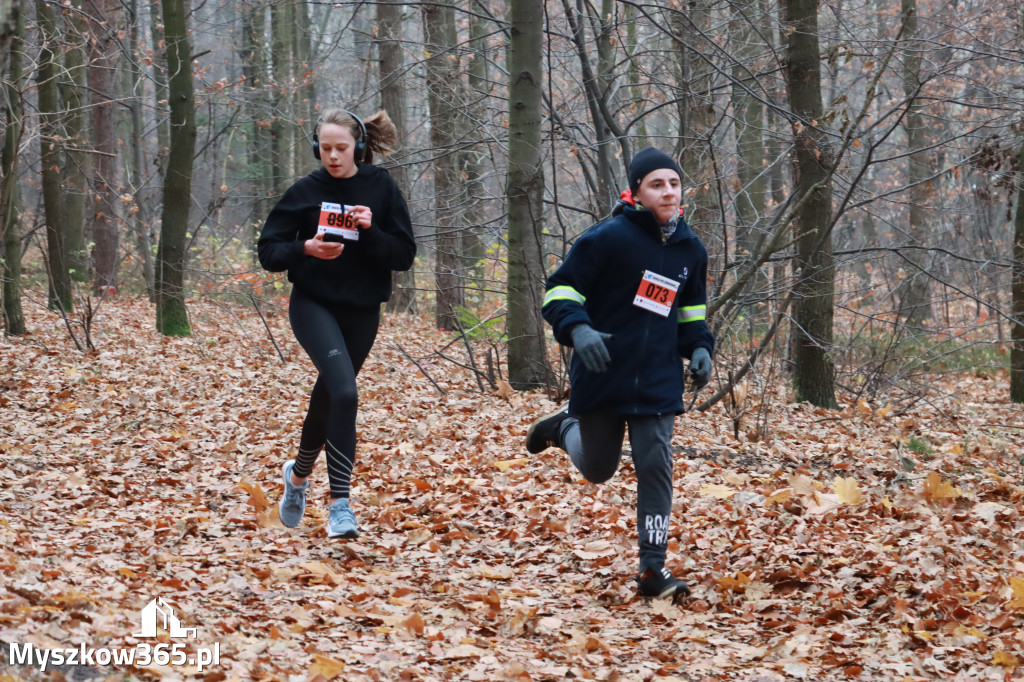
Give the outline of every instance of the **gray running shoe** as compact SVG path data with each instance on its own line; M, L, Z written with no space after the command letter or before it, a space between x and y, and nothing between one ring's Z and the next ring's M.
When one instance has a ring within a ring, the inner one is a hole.
M327 535L332 538L337 537L350 538L354 538L358 536L357 522L354 514L350 507L348 498L339 498L333 503L329 509Z
M284 526L291 528L295 527L300 523L305 511L306 501L306 494L310 485L308 480L301 486L296 485L291 482L291 473L296 460L289 460L282 466L282 472L284 483L284 494L279 504L279 515Z

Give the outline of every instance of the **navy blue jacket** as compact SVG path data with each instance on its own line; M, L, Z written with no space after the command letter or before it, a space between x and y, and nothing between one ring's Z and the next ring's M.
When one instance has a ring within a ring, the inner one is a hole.
M713 353L714 338L706 324L706 282L708 255L705 247L681 217L674 232L666 241L652 212L627 206L621 214L593 226L579 238L562 264L548 279L542 314L552 326L558 343L572 346L571 329L585 323L598 331L613 334L606 344L612 360L606 373L590 373L574 353L570 369L571 390L569 410L571 414L606 412L621 415L658 415L683 413L684 380L682 357L689 359L695 349L702 347ZM665 278L667 286L652 287L643 279L646 272ZM634 305L644 292L655 301L654 310ZM670 293L673 281L679 285L673 298Z

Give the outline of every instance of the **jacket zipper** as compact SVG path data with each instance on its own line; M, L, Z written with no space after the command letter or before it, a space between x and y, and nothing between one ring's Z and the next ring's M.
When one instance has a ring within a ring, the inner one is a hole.
M639 414L639 382L643 361L637 365L634 380L634 415ZM640 358L647 358L646 347L648 342L651 319L648 315L645 322L643 338L640 350L641 351ZM658 274L663 274L664 268L665 249L667 245L667 242L662 243L659 236L659 254L660 258L659 263Z

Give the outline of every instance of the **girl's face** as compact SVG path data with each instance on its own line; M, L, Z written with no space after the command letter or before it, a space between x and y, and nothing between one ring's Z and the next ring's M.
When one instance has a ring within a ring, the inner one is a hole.
M671 169L658 169L647 174L641 182L639 189L634 194L634 200L653 213L660 224L666 224L677 216L681 200L682 189L679 175Z
M355 140L349 128L345 126L331 123L324 123L318 134L321 163L331 176L337 178L346 178L354 176L357 171L357 166L354 160L354 152Z

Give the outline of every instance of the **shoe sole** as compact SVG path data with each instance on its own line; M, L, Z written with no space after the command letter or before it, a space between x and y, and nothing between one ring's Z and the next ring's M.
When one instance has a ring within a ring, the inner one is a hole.
M357 538L359 534L358 531L349 531L342 533L334 533L328 529L327 534L328 538L335 538L352 539Z
M650 595L638 593L640 597L650 600L666 598L671 597L673 601L683 598L688 598L691 594L689 590L685 588L680 588L677 586L669 586L663 590L660 594L654 595Z

